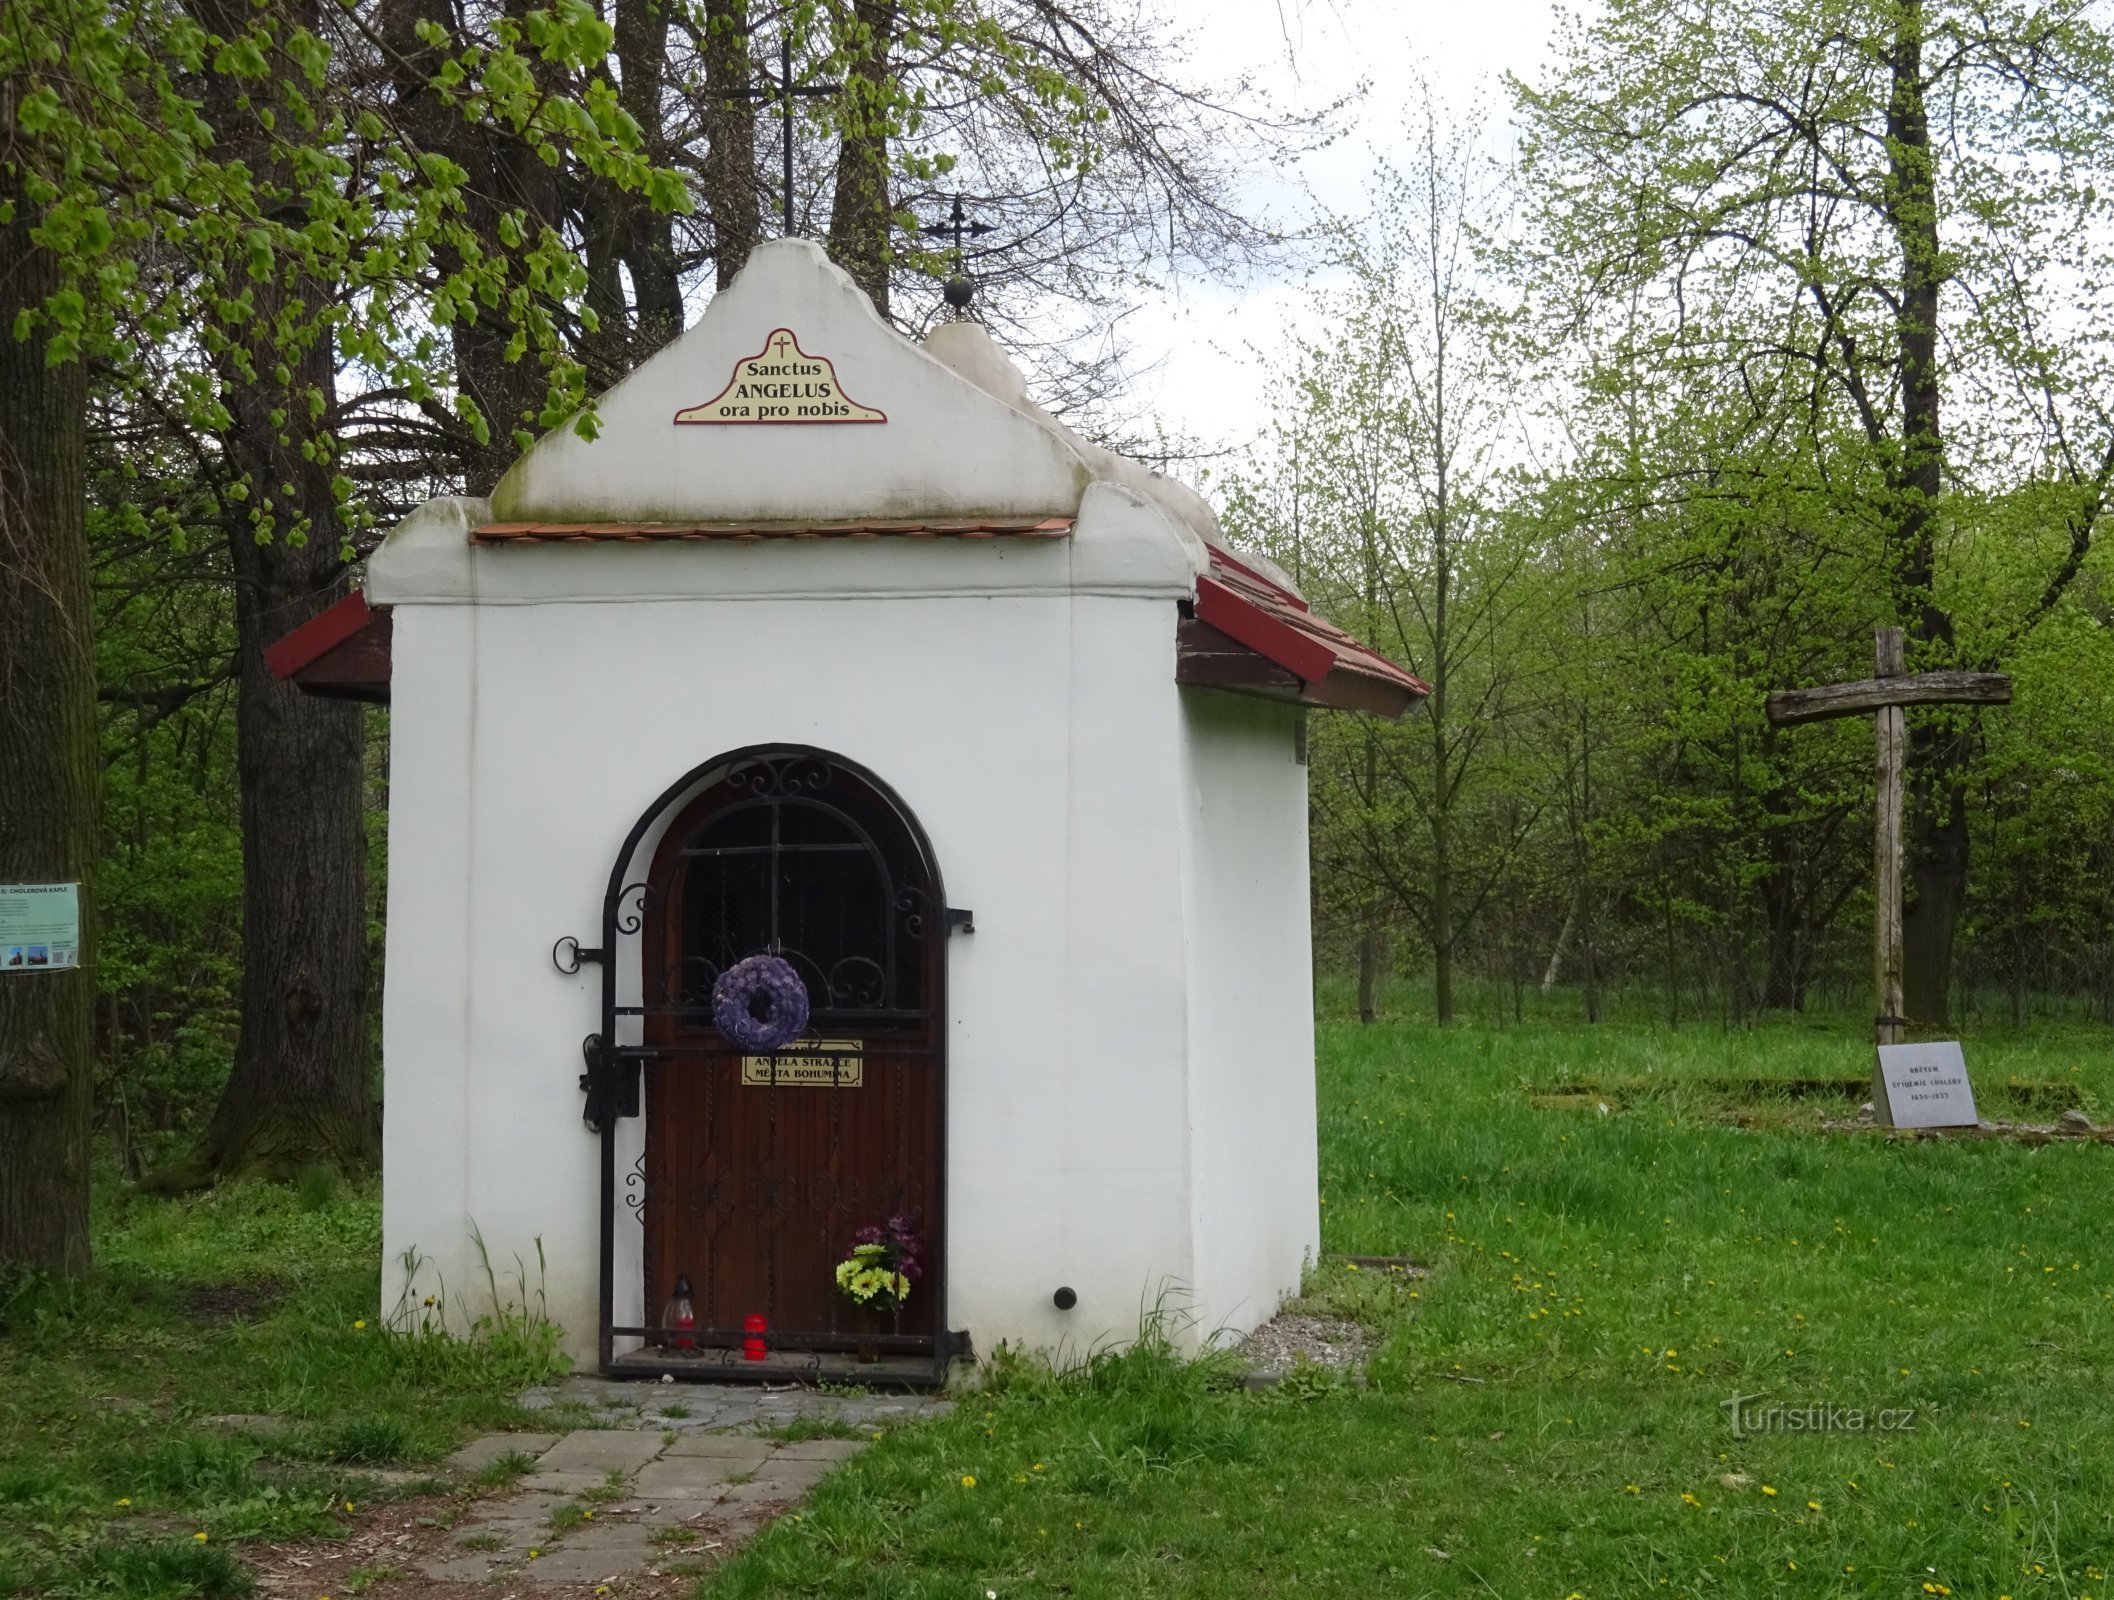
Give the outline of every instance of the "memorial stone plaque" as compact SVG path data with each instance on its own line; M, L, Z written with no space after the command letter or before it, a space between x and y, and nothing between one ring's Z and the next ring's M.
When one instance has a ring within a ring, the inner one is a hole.
M1933 1041L1879 1046L1874 1078L1874 1107L1881 1124L1901 1128L1962 1127L1975 1125L1978 1119L1959 1041Z

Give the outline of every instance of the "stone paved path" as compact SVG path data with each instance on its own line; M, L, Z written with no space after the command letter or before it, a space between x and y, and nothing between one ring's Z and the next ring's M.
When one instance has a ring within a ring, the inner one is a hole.
M780 1429L807 1418L877 1435L888 1426L948 1410L950 1403L924 1396L839 1396L807 1390L636 1384L576 1378L522 1396L523 1408L574 1417L584 1409L597 1425L565 1433L491 1435L474 1441L450 1459L452 1468L472 1474L514 1454L534 1458L516 1493L485 1499L418 1561L421 1575L440 1583L613 1584L649 1568L716 1559L799 1502L831 1469L871 1442L866 1438L783 1439L757 1436L756 1429Z

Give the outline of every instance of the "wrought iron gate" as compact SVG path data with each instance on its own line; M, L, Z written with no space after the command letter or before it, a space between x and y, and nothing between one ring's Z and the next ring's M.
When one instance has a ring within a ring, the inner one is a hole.
M946 911L937 865L916 820L872 774L818 750L769 746L719 759L673 788L626 841L604 907L603 967L603 1032L588 1041L588 1119L603 1135L603 1369L721 1378L857 1373L906 1381L943 1378L952 1343L946 1335L944 1222L945 942L967 915ZM760 951L779 955L799 972L811 996L809 1035L777 1056L743 1055L712 1024L711 989L726 967ZM837 1293L832 1273L858 1229L901 1216L918 1238L923 1274L902 1311L884 1320L854 1307ZM615 1228L643 1228L644 1319L615 1323ZM617 1205L616 1124L644 1113L644 1153ZM696 1327L663 1327L660 1310L680 1276L692 1284ZM680 800L642 877L627 876L652 823ZM619 1003L619 941L637 950L639 994ZM746 1360L743 1346L760 1316L770 1356ZM854 1369L855 1350L880 1363Z

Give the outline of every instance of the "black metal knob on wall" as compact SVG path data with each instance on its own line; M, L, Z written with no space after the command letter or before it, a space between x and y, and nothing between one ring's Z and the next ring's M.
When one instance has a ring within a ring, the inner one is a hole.
M1060 1311L1068 1311L1076 1306L1078 1297L1074 1289L1068 1286L1057 1288L1053 1295L1053 1303Z

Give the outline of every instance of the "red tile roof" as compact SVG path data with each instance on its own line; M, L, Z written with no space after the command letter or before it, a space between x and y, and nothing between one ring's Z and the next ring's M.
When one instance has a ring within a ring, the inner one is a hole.
M1298 677L1304 688L1299 698L1308 703L1399 717L1430 692L1428 685L1311 610L1304 599L1216 545L1210 547L1211 573L1197 580L1196 618Z
M1305 703L1399 717L1430 692L1421 681L1312 611L1305 600L1237 557L1213 545L1210 573L1197 578L1196 620L1239 647L1234 656L1261 662L1221 682ZM266 649L270 670L317 692L387 700L390 646L388 608L374 608L355 591ZM571 524L496 524L477 530L477 537L499 539L589 539L826 537L898 534L986 537L1004 534L1061 537L1070 531L1071 519L1051 518L1034 521L820 524L792 530L784 526L646 525Z
M266 663L277 679L286 679L366 628L374 614L362 592L356 590L265 648Z
M820 522L753 521L727 522L493 522L474 529L471 537L481 543L625 541L629 542L900 537L1066 537L1072 530L1074 519L1067 516L999 518L932 518L910 521L887 519L850 519Z

